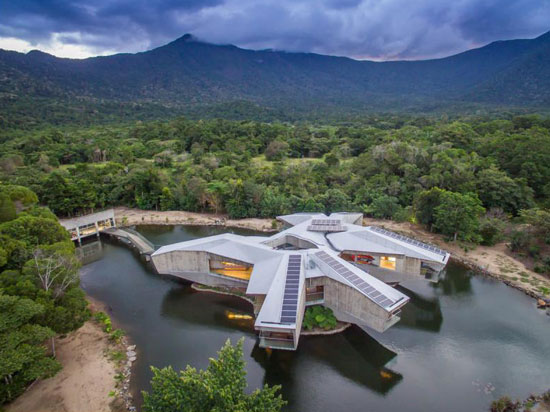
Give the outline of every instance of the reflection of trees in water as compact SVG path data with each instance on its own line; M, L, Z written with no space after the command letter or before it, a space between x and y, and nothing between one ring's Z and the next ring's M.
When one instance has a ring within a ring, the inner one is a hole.
M205 292L197 292L190 287L181 285L172 287L164 296L161 307L161 316L169 318L177 322L201 325L218 330L237 330L252 333L254 332L253 326L254 322L253 318L249 319L238 319L232 318L231 314L252 314L252 305L236 297Z
M193 225L141 225L136 227L139 232L155 244L167 244L211 236L226 233L233 233L241 235L250 236L255 235L266 236L265 233L248 229L236 228L230 228L223 226Z
M471 278L474 273L464 266L452 263L448 265L439 282L430 284L437 292L439 294L449 296L471 295L472 291Z
M400 286L397 288L411 299L403 308L400 316L401 320L394 327L402 328L401 327L421 330L433 332L439 332L443 321L442 313L438 296L428 298L420 295L404 287Z
M337 335L318 337L301 337L298 352L262 350L257 344L254 348L251 356L265 369L265 383L283 385L283 397L292 401L294 388L299 385L293 383L295 376L294 367L307 367L306 363L309 357L314 363L321 362L333 369L343 376L380 394L386 394L399 382L403 379L402 375L385 367L387 363L395 357L396 353L388 349L357 327L353 326L342 333Z

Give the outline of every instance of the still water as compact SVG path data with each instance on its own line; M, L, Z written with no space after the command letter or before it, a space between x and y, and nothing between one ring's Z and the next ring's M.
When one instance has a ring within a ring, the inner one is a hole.
M414 280L400 288L412 299L402 312L402 321L383 334L372 332L370 336L357 327L351 327L341 334L324 337L302 337L297 352L275 351L269 353L258 347L252 321L229 319L228 313L251 313L251 305L233 297L193 291L189 286L168 278L155 275L127 248L103 242L95 242L84 247L89 262L81 270L82 287L91 296L107 304L113 317L126 331L139 350L133 374L134 392L149 389L150 365L160 367L171 365L178 371L188 364L203 369L227 339L234 342L243 337L250 390L268 384L281 384L283 397L289 402L286 410L295 412L354 411L486 411L491 401L504 395L521 398L550 388L550 317L534 308L534 301L521 293L498 282L472 274L461 266L450 264L444 279L436 285ZM143 226L138 230L155 244L160 245L216 234L229 229L209 227L171 226ZM240 234L258 234L250 231L230 230Z

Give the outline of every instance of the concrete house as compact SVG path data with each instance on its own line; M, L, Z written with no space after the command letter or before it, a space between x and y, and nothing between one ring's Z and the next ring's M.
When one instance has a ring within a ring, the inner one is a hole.
M288 228L270 237L223 234L164 246L152 254L152 261L158 273L170 275L205 285L239 289L254 301L255 328L259 333L260 347L295 350L298 344L305 307L309 305L321 304L332 309L338 320L354 323L363 328L383 332L399 321L400 310L410 299L390 285L408 279L423 279L434 280L449 260L449 254L439 249L376 227L361 227L362 215L354 213L336 213L328 216L316 213L287 215L278 217Z

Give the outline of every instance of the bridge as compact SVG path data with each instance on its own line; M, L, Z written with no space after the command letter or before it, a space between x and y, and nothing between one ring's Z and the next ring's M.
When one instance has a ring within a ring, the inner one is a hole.
M132 229L128 228L124 228L110 227L112 228L105 229L102 233L106 234L132 246L142 255L151 255L155 250L155 245L148 240L142 235L138 232Z

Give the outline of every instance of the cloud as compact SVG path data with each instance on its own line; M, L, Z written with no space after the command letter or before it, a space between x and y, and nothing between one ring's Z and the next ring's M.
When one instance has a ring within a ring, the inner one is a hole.
M162 45L186 33L191 33L206 41L226 44L230 43L249 48L272 48L291 51L303 51L363 58L386 59L413 59L445 56L496 40L534 37L550 29L550 0L389 0L18 0L0 2L0 46L23 51L36 48L58 55L77 57L118 52L136 52Z

